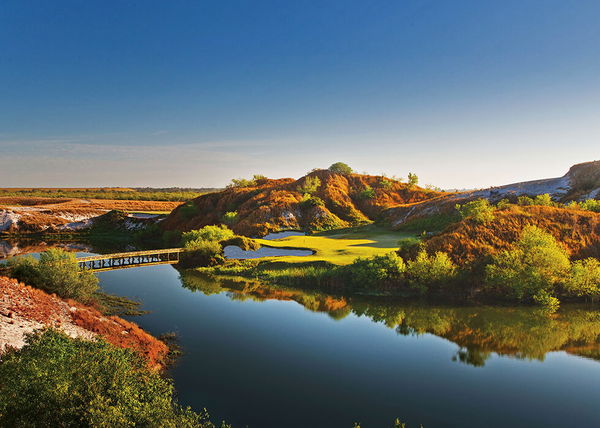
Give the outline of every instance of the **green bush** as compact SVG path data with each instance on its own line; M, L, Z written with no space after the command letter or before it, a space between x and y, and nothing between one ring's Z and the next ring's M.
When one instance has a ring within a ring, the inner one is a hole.
M322 199L317 196L312 196L308 193L305 193L300 203L302 207L307 207L307 208L319 206L325 206L325 202Z
M382 176L379 182L379 186L387 190L389 190L393 187L394 183L394 182L390 180L383 176Z
M358 258L351 264L344 268L348 280L354 287L370 289L383 287L392 284L402 282L406 266L402 258L398 256L394 251L382 256L375 256L368 258Z
M222 219L224 223L228 225L232 225L236 223L238 218L238 214L237 211L229 211L224 214Z
M581 297L583 296L595 299L600 296L600 261L594 258L587 258L587 259L575 261L572 265L570 274L564 285L566 293L576 296Z
M170 427L188 427L215 428L204 415L196 414L188 408L184 409L175 402L172 382L149 369L141 358L132 351L115 347L103 341L87 341L71 338L53 329L27 336L25 345L21 350L7 349L0 367L0 425L8 427L51 427L80 426L103 427L123 426Z
M457 267L445 252L437 252L432 256L429 255L424 249L417 254L416 259L407 261L406 273L409 283L412 287L424 292L428 291L431 286L439 287L453 280L456 276L458 271Z
M246 179L242 178L238 179L232 179L230 184L226 188L237 188L254 187L258 185L262 184L267 181L267 177L259 174L255 174L252 179Z
M312 195L312 194L316 193L321 185L321 180L316 176L307 176L302 184L297 187L297 190L299 193Z
M499 201L498 201L496 205L496 208L500 210L503 210L507 208L511 205L510 201L507 199L503 199Z
M209 225L203 227L199 229L189 231L182 234L182 246L191 241L201 240L210 241L220 241L230 239L235 236L234 232L225 225Z
M54 293L63 298L71 298L85 302L92 300L93 293L98 290L98 279L92 272L79 269L75 254L61 249L51 249L41 254L39 260L29 257L20 257L9 260L8 265L12 276L20 281L50 293Z
M513 244L513 248L501 252L493 257L493 262L485 268L488 282L510 296L522 301L533 301L538 303L551 302L544 296L552 296L555 291L555 286L568 276L570 265L569 258L565 250L560 246L552 235L534 226L527 226L523 231L519 240Z
M353 172L352 168L348 165L342 162L336 162L329 167L329 171L339 174L346 175L352 174Z
M376 192L371 186L367 185L358 193L358 197L361 199L372 199L376 197Z
M544 194L536 195L534 199L533 200L533 205L548 206L557 206L557 204L552 200L551 196L548 193Z
M528 196L519 196L517 199L517 201L518 205L523 206L527 206L534 205L534 200Z
M600 212L600 200L592 199L588 199L588 200L581 202L574 202L576 201L571 202L568 206L569 208L578 209L595 212Z
M494 220L494 215L495 207L491 205L487 199L476 199L478 200L471 201L463 205L457 204L456 207L457 210L463 218L471 218L478 223L486 224Z
M201 239L196 239L191 241L187 241L184 246L187 251L194 252L202 256L211 258L216 257L222 253L222 248L221 244L217 241L212 241Z

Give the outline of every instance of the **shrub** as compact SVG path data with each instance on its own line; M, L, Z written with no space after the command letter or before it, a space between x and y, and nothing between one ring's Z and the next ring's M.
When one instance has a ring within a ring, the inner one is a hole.
M232 225L236 223L238 218L238 214L237 211L229 211L224 214L222 219L224 223L228 225Z
M206 257L212 258L217 256L221 254L222 250L221 244L217 241L213 241L201 239L197 239L186 242L184 248L188 251L195 252L199 255Z
M567 276L570 266L570 262L566 251L561 248L553 236L534 226L527 226L523 231L520 238L511 249L503 251L493 257L493 262L485 268L488 282L507 292L511 296L522 301L533 301L539 303L549 302L544 296L553 294L556 285Z
M413 173L409 173L408 176L408 185L411 187L418 185L419 179L417 175Z
M593 199L589 199L581 203L581 208L585 210L596 212L600 212L600 200Z
M129 350L118 348L101 340L89 341L74 339L54 330L45 330L28 336L24 347L20 350L11 349L7 350L0 365L0 426L150 426L215 428L204 416L179 406L173 398L174 390L171 381L162 377L158 372L150 370L140 356Z
M358 193L358 197L361 199L372 199L376 197L376 195L375 191L371 186L367 185Z
M310 195L317 192L319 187L321 186L321 180L316 176L307 176L302 184L297 187L298 192L304 194L308 194Z
M329 167L329 171L339 174L346 175L352 174L353 172L352 168L348 165L342 162L336 162Z
M547 193L545 194L541 194L536 196L533 200L533 205L548 206L554 206L558 205L554 202L553 203L551 196Z
M518 205L523 206L529 206L534 204L534 200L528 196L519 196L517 199L517 201Z
M253 187L262 184L267 181L267 177L259 174L255 174L252 179L246 179L242 178L236 179L232 179L230 184L226 188L238 188Z
M570 274L564 285L566 292L572 295L580 297L585 296L594 299L600 296L600 261L594 258L588 258L588 259L576 261L572 264Z
M411 286L418 289L422 292L426 292L431 286L440 286L447 282L452 280L456 277L457 271L457 267L445 252L436 252L432 257L423 249L417 255L415 259L407 262L406 273Z
M406 266L402 258L398 256L394 251L382 256L376 256L368 258L358 258L350 265L345 268L345 272L350 283L360 288L377 288L399 282L403 279L403 275L406 269Z
M394 182L382 176L379 182L379 186L387 190L390 190L393 186Z
M498 201L496 205L496 208L500 210L503 210L507 208L511 205L510 201L507 199L503 199L499 201Z
M491 205L487 199L476 199L478 200L471 201L463 205L457 204L456 207L457 211L461 214L462 218L471 218L478 223L485 224L490 222L494 220L494 214L495 208Z
M317 196L311 196L311 195L307 193L303 195L303 199L301 201L301 205L308 208L311 207L321 206L325 206L325 203L322 199Z
M592 199L588 199L588 200L581 202L574 202L576 201L571 202L568 206L570 208L576 209L580 209L595 212L600 212L600 200Z
M220 241L230 239L235 236L234 232L225 225L208 225L200 229L194 230L189 231L182 234L182 245L186 245L187 242L199 240L214 241Z
M51 249L41 254L39 260L29 257L21 257L9 260L8 266L11 270L11 276L27 284L64 298L71 298L85 302L90 301L94 293L98 288L98 278L91 272L80 269L74 254L61 249Z

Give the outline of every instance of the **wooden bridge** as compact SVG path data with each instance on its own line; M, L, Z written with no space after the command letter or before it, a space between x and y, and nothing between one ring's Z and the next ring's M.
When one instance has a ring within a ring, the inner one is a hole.
M177 264L180 259L180 254L185 251L182 247L167 249L144 251L117 253L95 256L77 258L78 263L80 268L96 272L144 266L168 264Z

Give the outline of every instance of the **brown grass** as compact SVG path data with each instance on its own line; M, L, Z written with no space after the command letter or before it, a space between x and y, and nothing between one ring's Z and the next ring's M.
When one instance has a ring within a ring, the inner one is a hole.
M532 206L526 207L512 206L508 209L496 212L494 221L487 224L479 224L470 219L463 220L448 227L444 232L425 241L426 246L429 251L443 251L448 253L454 261L460 264L468 264L486 255L497 253L501 250L509 248L512 243L518 239L524 227L528 225L535 225L552 234L569 252L574 258L595 257L600 258L600 214L586 211L539 206Z

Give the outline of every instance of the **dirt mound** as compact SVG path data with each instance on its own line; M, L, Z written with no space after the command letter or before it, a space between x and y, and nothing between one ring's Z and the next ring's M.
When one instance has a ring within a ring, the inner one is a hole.
M167 345L148 334L134 324L117 317L112 316L106 317L95 309L71 300L63 300L56 296L22 284L10 278L0 277L0 352L8 346L19 348L24 345L24 335L40 328L51 327L59 329L71 336L89 339L99 336L116 346L133 349L145 357L151 366L160 366L168 351Z
M480 224L469 218L449 226L440 234L425 240L424 244L427 250L432 252L441 251L448 253L455 262L461 265L472 263L487 255L494 254L509 247L514 241L518 239L524 227L528 225L535 225L550 233L568 250L572 257L576 258L593 257L600 258L600 213L568 209L539 206L522 207L518 206L512 206L507 209L495 212L495 219L487 224Z
M162 224L165 230L175 230L184 231L222 222L226 212L237 212L237 217L233 222L232 227L236 233L251 236L262 236L266 233L289 229L324 230L356 225L376 219L382 211L391 206L416 202L438 197L440 193L376 176L355 174L345 175L333 173L327 170L317 170L297 180L291 179L263 180L251 187L228 188L220 192L204 195L173 211ZM320 180L320 186L308 198L302 188L308 181L316 177Z

